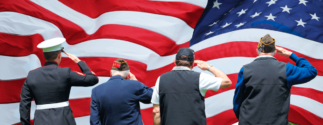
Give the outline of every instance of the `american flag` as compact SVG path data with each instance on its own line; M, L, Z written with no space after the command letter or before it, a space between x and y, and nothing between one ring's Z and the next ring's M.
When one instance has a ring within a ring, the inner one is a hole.
M0 97L0 125L19 124L19 104L21 87L29 71L43 65L45 61L41 50L36 47L39 42L56 37L64 37L68 40L64 46L66 51L79 57L86 62L89 66L99 77L99 85L109 79L112 62L118 58L123 58L129 62L131 72L135 74L138 80L150 87L154 86L158 76L171 70L174 65L173 60L178 49L184 47L189 47L195 50L195 58L204 60L228 74L234 84L237 80L238 73L242 65L249 63L256 57L256 47L260 37L268 33L276 39L278 45L293 51L298 55L307 58L318 70L318 76L308 83L292 87L291 105L289 120L298 124L319 124L323 122L323 84L319 84L323 82L323 22L323 3L319 0L207 0L100 0L94 1L90 0L0 0L0 7ZM235 85L217 92L208 91L206 95L206 112L208 123L222 125L232 124L237 122L232 109L232 103ZM69 101L78 125L89 125L91 87L72 87ZM152 104L147 105L141 104L141 111L144 124L152 125ZM77 65L64 56L60 67L69 67L73 70L80 71ZM275 56L279 61L290 62L287 57ZM35 105L33 102L31 115L32 119L35 109ZM197 67L194 71L200 71Z

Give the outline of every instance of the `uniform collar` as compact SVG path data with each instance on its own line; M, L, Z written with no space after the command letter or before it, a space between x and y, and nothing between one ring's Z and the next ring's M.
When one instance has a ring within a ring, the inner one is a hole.
M46 61L44 65L45 66L58 66L57 62L53 61Z
M190 68L183 66L176 66L171 70L192 70Z
M120 76L122 75L115 75L117 76L113 76L109 79L111 80L116 79L122 79L122 80L124 79Z

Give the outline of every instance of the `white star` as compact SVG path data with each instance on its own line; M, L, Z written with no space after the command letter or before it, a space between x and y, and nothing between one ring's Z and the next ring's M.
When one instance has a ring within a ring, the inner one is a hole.
M301 25L301 26L305 27L304 24L305 26L306 22L303 22L301 18L300 21L294 20L298 23L297 26Z
M288 12L290 15L290 10L292 10L292 8L288 8L287 5L284 7L280 7L283 9L282 12Z
M253 18L259 16L262 12L259 13L255 12L255 14L251 16Z
M276 21L273 19L277 17L275 16L273 16L271 12L270 15L264 17L267 17L267 20L271 20L270 19L274 21Z
M226 24L220 27L224 28L232 24L233 23L227 23L226 21Z
M276 3L277 0L271 0L265 3L269 4L268 5L268 7L273 4L277 4Z
M217 23L219 20L215 22L209 25L209 26L213 26L213 25L217 24Z
M214 3L213 8L216 7L219 9L221 8L219 6L223 3L219 3L218 0L216 0Z
M306 2L309 2L305 0L299 0L299 4L304 4L306 7Z
M320 17L318 17L317 18L316 13L312 14L309 14L313 17L310 19L314 19L318 21L319 21Z
M254 3L258 0L254 0L254 2L252 3Z
M236 13L239 14L240 17L243 13L244 15L248 9L245 10L243 9L239 12Z
M205 34L207 36L214 33L214 32L211 31Z
M242 23L240 23L236 25L235 25L238 29L241 25L242 27L246 22Z

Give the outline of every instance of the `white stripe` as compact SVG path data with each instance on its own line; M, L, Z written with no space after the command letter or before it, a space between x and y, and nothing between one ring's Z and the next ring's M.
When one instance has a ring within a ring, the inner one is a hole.
M208 1L206 0L149 0L152 1L156 1L171 2L183 2L195 5L199 6L203 8L205 8L207 4Z
M149 30L163 35L171 39L177 43L177 44L181 44L189 41L193 33L193 29L182 20L175 17L156 14L142 12L128 11L118 11L108 12L101 15L97 18L93 19L87 16L72 9L60 2L56 0L45 0L47 1L39 0L31 0L35 3L72 22L82 27L87 34L92 34L96 32L101 26L109 24L117 24L137 27Z
M77 125L90 125L90 116L82 116L84 117L79 117L75 118L76 124Z
M316 76L316 78L315 78L309 82L307 83L296 85L295 86L295 87L308 88L309 88L323 92L323 83L322 85L323 81L323 76Z
M44 39L48 39L56 37L61 37L63 36L58 27L51 23L37 18L22 14L14 12L0 12L0 24L1 24L0 28L0 32L11 34L16 34L24 36L29 35L37 34L41 34L42 35Z
M288 48L292 50L303 54L310 57L317 59L323 59L323 55L322 52L323 48L323 44L312 40L307 39L294 35L287 33L276 31L264 29L240 29L242 30L238 30L218 35L207 39L192 46L190 47L194 50L197 51L213 46L219 45L225 43L237 41L259 42L260 38L267 34L269 34L274 38L276 39L276 45ZM255 49L256 51L256 46Z
M233 104L232 102L234 94L234 90L228 90L230 91L223 92L219 94L209 97L205 99L205 109L206 117L211 117L221 113L227 110L229 110L233 108Z
M291 95L291 102L289 102L293 105L297 106L306 110L318 116L319 117L323 118L323 104L321 103L306 97L297 95Z
M1 54L0 57L1 62L0 69L0 80L10 80L17 79L26 78L27 75L29 71L37 68L41 66L40 62L37 56L33 54L32 55L20 57L2 56Z
M112 39L94 39L96 40L92 40L84 42L74 45L67 45L66 43L62 46L64 46L66 51L79 57L114 57L128 59L138 61L147 64L147 70L153 70L159 68L160 68L171 63L172 63L175 58L175 55L165 56L161 56L153 51L143 46L127 41ZM65 53L62 57L66 57Z
M211 64L218 69L222 71L226 74L231 74L238 73L242 67L242 66L250 63L256 59L252 57L228 57L226 58L222 58L205 61L209 64ZM211 75L214 75L208 71L203 71L199 68L196 66L192 69L195 71L199 72L203 72L207 73Z

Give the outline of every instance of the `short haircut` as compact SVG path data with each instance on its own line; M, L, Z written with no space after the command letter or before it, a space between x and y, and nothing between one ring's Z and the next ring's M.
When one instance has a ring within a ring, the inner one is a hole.
M62 51L60 50L58 51L48 52L44 52L43 54L46 60L49 61L54 61L58 56L58 54Z
M180 60L176 60L175 64L177 65L175 66L184 66L191 67L193 65L193 61ZM189 58L185 55L181 55L180 57L186 59L184 58L188 59Z

